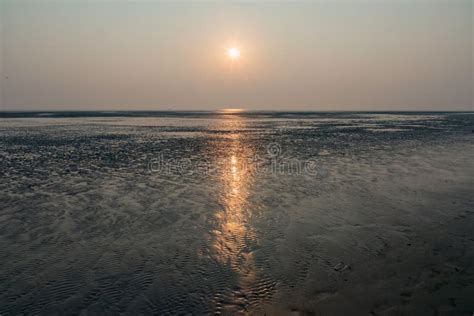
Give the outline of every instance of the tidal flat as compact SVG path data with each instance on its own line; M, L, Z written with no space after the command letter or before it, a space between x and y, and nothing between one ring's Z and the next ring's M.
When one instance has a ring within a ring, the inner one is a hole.
M411 113L185 112L89 112L14 113L0 113L0 315L37 314L128 315L149 314L362 315L472 315L474 309L474 113Z

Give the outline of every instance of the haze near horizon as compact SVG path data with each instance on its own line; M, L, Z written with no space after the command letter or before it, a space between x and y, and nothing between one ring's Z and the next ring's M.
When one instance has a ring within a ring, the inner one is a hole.
M398 1L323 1L287 3L218 1L213 3L143 1L22 1L0 0L0 111L57 110L208 110L227 108L240 108L250 110L473 110L473 2L468 0Z

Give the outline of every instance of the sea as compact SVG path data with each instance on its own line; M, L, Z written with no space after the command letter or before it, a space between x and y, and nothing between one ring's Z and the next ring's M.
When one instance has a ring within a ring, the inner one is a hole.
M473 315L474 302L474 112L259 112L243 111L165 112L0 112L0 315L152 315L202 314L303 315Z

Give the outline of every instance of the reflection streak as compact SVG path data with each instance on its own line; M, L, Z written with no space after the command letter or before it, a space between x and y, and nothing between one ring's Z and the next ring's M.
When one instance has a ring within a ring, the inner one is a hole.
M238 281L236 293L245 293L255 281L255 272L254 259L251 250L256 240L254 231L250 221L252 211L248 201L250 186L253 176L251 170L246 162L252 153L250 146L246 146L242 136L238 131L242 126L242 121L236 116L230 125L235 132L226 140L224 157L224 161L220 166L219 178L220 190L219 201L222 208L214 215L217 222L217 228L214 232L212 248L214 255L219 262L233 271L238 277ZM242 297L234 297L233 300L242 300Z

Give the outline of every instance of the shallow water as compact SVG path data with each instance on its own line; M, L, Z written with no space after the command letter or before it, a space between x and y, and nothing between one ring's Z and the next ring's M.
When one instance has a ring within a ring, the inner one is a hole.
M0 314L66 313L111 314L222 313L285 314L289 313L344 314L461 314L471 315L474 310L474 218L474 161L474 115L465 113L129 113L125 116L112 113L66 113L49 115L20 113L0 116L0 171L2 180L0 189Z

